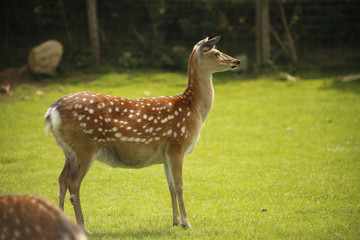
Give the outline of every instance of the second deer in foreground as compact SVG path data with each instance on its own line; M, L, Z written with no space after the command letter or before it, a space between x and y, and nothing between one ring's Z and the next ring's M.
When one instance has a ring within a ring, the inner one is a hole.
M155 164L163 164L164 169L171 197L173 213L173 225L181 225L185 228L191 228L187 218L183 197L182 167L185 155L193 151L203 124L213 104L214 96L211 73L235 69L241 62L213 48L221 37L210 39L206 38L195 45L189 59L188 72L188 87L183 93L175 96L148 98L130 99L87 92L80 92L64 96L50 106L45 116L46 130L52 133L56 141L65 152L65 166L59 178L60 189L59 198L60 208L64 209L64 200L67 189L70 193L70 200L74 207L77 223L85 229L81 207L79 193L81 182L95 159L104 162L113 167L134 168L140 168ZM178 206L180 211L179 219Z

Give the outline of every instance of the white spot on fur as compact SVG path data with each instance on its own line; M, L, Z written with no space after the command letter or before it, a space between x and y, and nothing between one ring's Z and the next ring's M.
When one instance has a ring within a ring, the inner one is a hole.
M121 137L120 140L123 141L127 141L128 138L126 137Z
M89 130L84 129L83 132L86 134L92 134L93 133L93 129L89 129Z
M184 133L185 133L185 127L184 126L181 128L181 132Z

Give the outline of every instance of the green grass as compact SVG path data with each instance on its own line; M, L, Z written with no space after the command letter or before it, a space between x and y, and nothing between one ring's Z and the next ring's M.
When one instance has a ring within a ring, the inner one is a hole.
M96 161L83 182L81 191L83 210L87 228L92 232L90 239L360 239L360 82L342 83L336 76L295 82L282 82L267 78L249 80L238 78L232 73L214 74L215 92L215 104L201 133L201 137L193 153L187 156L184 165L184 196L189 219L194 231L183 230L179 227L172 227L172 215L170 197L162 167L158 165L138 170L114 169ZM44 131L43 117L47 107L61 96L71 92L86 90L128 97L139 97L178 94L186 87L186 75L182 73L169 73L164 71L143 70L95 76L95 81L83 82L79 78L69 77L62 83L54 83L40 89L45 94L36 96L36 88L30 85L22 86L11 96L0 96L0 194L18 193L25 194L33 193L45 196L57 205L58 184L57 180L64 163L63 154L50 136L46 137ZM73 209L66 196L65 212L74 219ZM24 95L30 96L28 101L21 100Z

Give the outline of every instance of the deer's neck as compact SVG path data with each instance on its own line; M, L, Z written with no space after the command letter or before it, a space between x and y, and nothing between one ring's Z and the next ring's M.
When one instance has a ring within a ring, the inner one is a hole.
M190 58L188 69L188 79L189 77L188 86L184 93L190 102L194 109L198 111L203 121L204 121L209 113L214 101L214 91L212 81L212 75L209 71L202 67L197 65L196 61L194 61L194 58Z

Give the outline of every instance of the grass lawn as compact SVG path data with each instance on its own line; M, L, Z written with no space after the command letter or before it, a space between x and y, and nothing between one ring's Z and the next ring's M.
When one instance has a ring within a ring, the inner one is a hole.
M172 227L172 214L170 197L162 167L158 165L138 170L114 169L96 161L84 180L81 190L83 212L86 226L92 232L91 239L360 239L360 82L341 83L338 77L322 77L294 82L285 82L264 78L250 80L237 77L232 73L214 74L215 102L194 152L186 157L184 165L184 197L190 223L194 231ZM61 83L54 83L38 89L31 85L23 85L11 96L0 96L0 194L37 194L45 196L57 205L58 186L57 179L65 162L63 154L52 138L45 135L43 117L48 106L63 95L73 92L86 90L132 98L163 95L172 95L182 92L187 85L186 74L152 70L141 70L92 76L94 81L83 82L79 77L68 77ZM67 194L65 212L75 220L74 213ZM44 94L35 94L40 89ZM27 101L21 99L28 95Z

